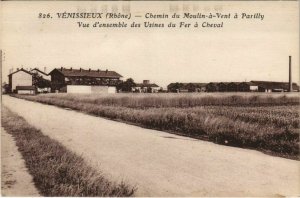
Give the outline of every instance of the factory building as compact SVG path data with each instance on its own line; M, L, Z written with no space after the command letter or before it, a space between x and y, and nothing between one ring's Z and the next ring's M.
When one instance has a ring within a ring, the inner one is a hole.
M171 83L167 86L168 92L180 93L189 92L204 92L206 91L206 87L207 83L181 83L177 82L175 83Z
M148 80L143 80L143 83L136 83L135 87L132 88L133 92L146 93L156 93L158 92L160 88L157 84L153 83L149 83L151 82Z
M33 84L33 78L32 73L22 68L23 69L17 69L17 71L13 72L8 75L9 81L9 86L10 92L14 93L25 94L35 94L35 87Z
M97 69L99 70L92 70L90 69L86 70L81 68L79 69L75 69L71 68L69 69L61 67L62 68L57 68L51 71L49 74L51 77L52 92L56 92L79 93L116 93L116 86L120 81L122 77L121 75L114 71L103 70Z

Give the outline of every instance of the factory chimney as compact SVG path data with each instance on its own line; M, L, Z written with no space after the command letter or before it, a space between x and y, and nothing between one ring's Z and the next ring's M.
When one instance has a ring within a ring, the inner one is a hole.
M292 69L291 66L292 68L291 61L291 56L289 56L289 92L292 92L293 91L292 84Z

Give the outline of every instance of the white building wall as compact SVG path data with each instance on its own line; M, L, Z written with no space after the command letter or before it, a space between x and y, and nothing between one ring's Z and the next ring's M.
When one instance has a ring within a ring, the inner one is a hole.
M108 87L108 93L116 93L117 92L116 87Z
M67 85L67 93L81 93L85 94L98 93L116 93L116 87L102 86L97 86L79 85Z
M152 89L152 93L157 93L159 91L160 87L153 87Z
M108 93L108 86L91 86L91 92L94 93Z
M33 90L18 90L18 92L16 93L21 94L35 94L35 91Z
M47 87L43 88L37 88L37 92L39 93L48 92L50 93L51 92L51 88Z
M142 87L144 88L140 87L136 87L132 88L132 91L140 92L147 93L148 89L147 87ZM151 87L151 92L153 93L157 93L159 91L160 87Z
M250 91L258 91L258 86L252 86L251 84L250 89Z
M90 94L91 92L91 86L79 85L67 85L67 93L77 93Z
M32 75L29 74L23 71L19 71L19 72L12 74L12 90L13 92L16 88L16 86L32 86Z

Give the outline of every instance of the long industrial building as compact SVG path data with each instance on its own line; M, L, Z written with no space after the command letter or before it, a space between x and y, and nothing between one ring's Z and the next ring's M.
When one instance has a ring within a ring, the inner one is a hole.
M52 91L55 92L79 93L116 93L116 86L120 81L122 77L121 75L114 71L103 70L97 69L99 70L92 70L90 69L86 70L81 68L77 69L69 68L69 69L61 67L62 68L57 68L51 71L49 74L51 77Z
M251 81L249 82L220 82L198 83L172 83L168 85L168 91L171 92L288 92L290 88L289 86L289 82L285 82L263 81ZM291 91L295 92L299 92L299 87L296 83L292 83L292 89Z

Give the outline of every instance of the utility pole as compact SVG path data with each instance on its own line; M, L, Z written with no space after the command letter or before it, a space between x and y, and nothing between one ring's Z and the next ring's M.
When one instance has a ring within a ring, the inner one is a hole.
M2 83L3 83L2 80L3 82L2 76L3 78L2 73L3 68L2 65L2 50L0 50L0 72L1 78L0 76L1 82L1 102L2 100L2 95L3 91L2 88L3 90Z
M292 92L293 91L292 84L292 67L291 60L291 56L289 56L289 92Z

